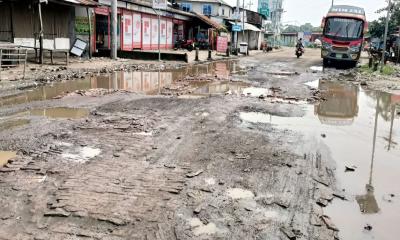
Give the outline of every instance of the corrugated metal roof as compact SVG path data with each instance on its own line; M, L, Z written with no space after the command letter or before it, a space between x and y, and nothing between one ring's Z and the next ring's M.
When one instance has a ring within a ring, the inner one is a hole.
M218 30L226 31L226 30L225 26L218 23L209 18L208 17L198 13L194 12L193 12L196 16L198 18L209 25Z
M253 25L248 23L244 23L244 30L255 31L255 32L259 32L262 30L257 27ZM231 21L229 21L230 24L235 25L235 22ZM243 23L239 22L236 24L243 26Z
M231 7L233 6L229 4L223 0L178 0L177 2L181 3L184 2L195 2L210 3L215 3L225 5Z
M91 7L95 7L99 5L100 4L93 0L50 0L50 2L65 4L69 4L82 6Z

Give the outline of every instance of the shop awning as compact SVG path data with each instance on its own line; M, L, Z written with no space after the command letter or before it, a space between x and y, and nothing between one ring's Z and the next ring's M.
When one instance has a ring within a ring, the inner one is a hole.
M209 18L208 17L201 14L199 14L195 12L193 12L196 16L199 19L209 25L213 28L214 28L221 31L227 31L227 30L224 25L218 23Z
M87 7L94 7L99 6L99 3L93 0L60 0L48 0L51 2L64 4L73 5L77 5Z
M262 30L257 27L253 25L248 23L244 23L244 30L250 31L261 32L261 31ZM235 25L235 22L231 21L229 21L230 24ZM243 23L239 22L236 24L241 25L243 26Z

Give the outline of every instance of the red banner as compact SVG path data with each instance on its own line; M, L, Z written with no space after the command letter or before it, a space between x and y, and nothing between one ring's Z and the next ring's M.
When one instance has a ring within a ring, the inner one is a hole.
M226 37L218 36L217 39L217 52L221 52L225 53L227 49L228 45L228 38Z

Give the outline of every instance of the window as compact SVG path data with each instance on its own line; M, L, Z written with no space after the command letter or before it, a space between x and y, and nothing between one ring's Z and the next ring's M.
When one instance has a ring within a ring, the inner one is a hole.
M203 15L210 16L212 12L212 8L211 4L204 4L203 7Z
M181 7L183 11L190 12L192 11L192 4L190 3L182 3Z
M225 16L225 10L226 9L222 8L222 15Z

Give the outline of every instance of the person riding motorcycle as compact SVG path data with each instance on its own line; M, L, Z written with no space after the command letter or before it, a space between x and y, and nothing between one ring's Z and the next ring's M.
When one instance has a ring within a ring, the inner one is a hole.
M296 50L301 49L303 53L304 48L303 41L302 43L302 38L301 38L299 39L298 40L296 46Z
M302 38L301 38L297 41L296 46L295 54L297 57L298 58L304 54L304 46L302 40Z

